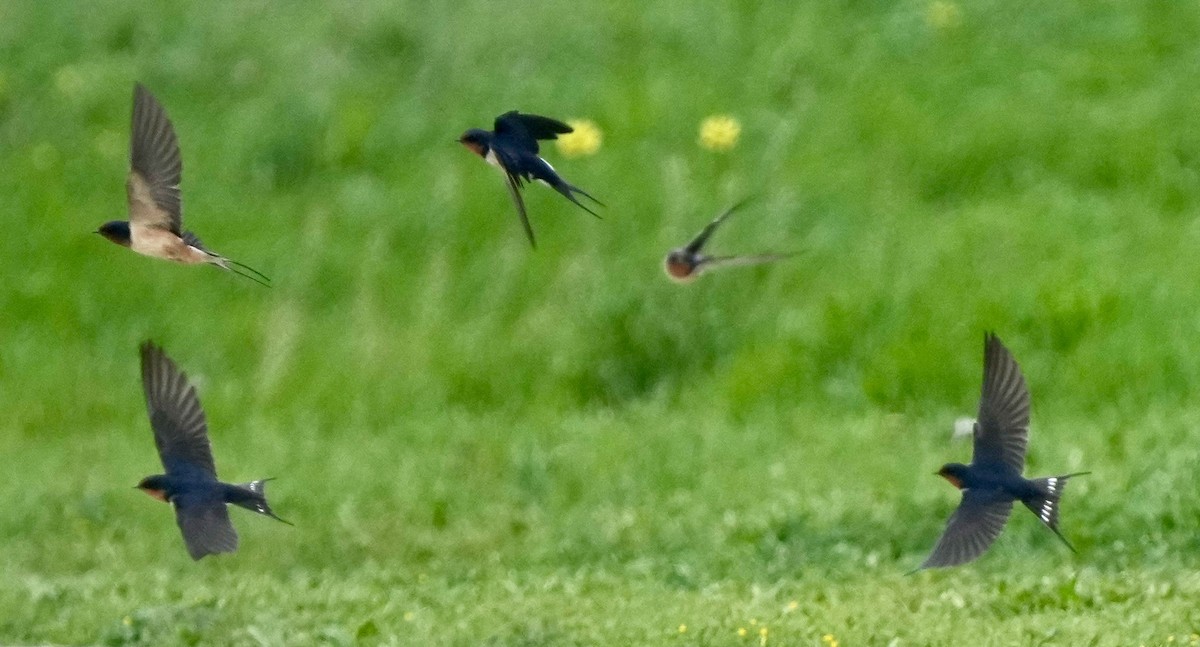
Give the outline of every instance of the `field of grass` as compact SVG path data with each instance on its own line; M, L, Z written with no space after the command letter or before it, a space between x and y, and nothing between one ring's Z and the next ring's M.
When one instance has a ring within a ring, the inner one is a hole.
M1200 645L1200 288L1200 4L1176 2L754 2L729 0L496 3L484 1L0 3L0 373L0 643L362 645ZM1033 396L1030 473L1093 472L1072 482L1061 508L1073 555L1021 508L989 554L967 567L906 576L934 544L959 495L931 472L970 456L969 443L950 441L954 418L975 413L985 330L995 330L1023 365ZM220 476L236 481L272 475L271 503L295 528L235 509L239 553L192 562L168 509L130 487L159 468L141 394L136 344L155 339L194 378L206 409ZM105 220L124 218L130 99L135 80L148 85L169 111L182 142L184 219L212 247L273 277L269 290L210 268L182 268L136 256L90 233ZM529 250L499 175L453 141L508 109L595 121L605 137L597 154L572 160L544 147L562 175L608 204L598 221L539 185L525 192L540 248ZM717 273L682 288L664 279L660 260L725 206L756 196L713 241L715 252L799 251L789 263ZM734 150L717 154L696 145L700 121L717 113L736 116L744 130Z

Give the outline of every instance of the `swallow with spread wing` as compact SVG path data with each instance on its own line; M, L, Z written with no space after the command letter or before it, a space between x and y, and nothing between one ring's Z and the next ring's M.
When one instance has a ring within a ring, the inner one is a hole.
M664 268L668 277L675 282L684 283L691 282L708 270L726 267L762 264L781 260L794 256L794 254L770 254L739 256L712 256L702 253L704 246L720 225L736 210L745 204L744 200L724 211L702 229L698 235L685 246L670 251L665 258Z
M511 111L496 117L493 131L470 129L461 136L458 141L490 164L499 168L504 174L509 191L531 246L536 247L534 233L528 218L521 191L523 183L539 181L549 186L592 215L599 218L597 213L579 201L575 194L582 195L598 205L605 206L588 193L564 180L539 154L538 140L554 140L560 134L573 132L571 126L551 118Z
M207 430L206 418L195 390L186 376L162 350L150 342L144 342L140 349L142 378L148 413L157 448L165 473L144 478L135 486L154 498L172 505L189 554L196 561L210 554L234 552L238 544L238 536L229 518L226 504L233 504L291 525L273 512L265 497L265 479L239 484L218 481Z
M948 463L936 473L961 490L962 499L930 555L916 570L959 565L980 557L1000 535L1010 515L1014 502L1021 502L1074 552L1074 549L1059 530L1059 502L1069 479L1087 472L1032 479L1023 478L1030 416L1030 395L1020 368L1010 353L995 335L988 333L985 337L983 385L977 420L974 425L972 462L968 465Z
M178 140L171 122L162 106L144 86L136 84L134 89L131 140L131 167L126 184L130 220L105 222L96 232L111 241L143 255L186 264L211 264L269 287L269 279L253 268L208 249L194 233L182 229L181 181L182 161Z

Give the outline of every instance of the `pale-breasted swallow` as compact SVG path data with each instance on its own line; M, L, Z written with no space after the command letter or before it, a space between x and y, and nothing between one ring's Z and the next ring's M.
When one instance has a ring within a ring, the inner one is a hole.
M682 283L691 282L707 270L724 267L761 264L785 259L795 255L778 253L741 256L710 256L702 253L703 248L709 239L728 216L748 201L744 200L735 204L720 214L712 221L687 245L670 251L665 258L664 267L667 275L671 280Z
M255 269L207 249L194 233L182 230L181 190L182 160L176 133L163 107L147 89L139 83L134 88L131 139L131 167L126 184L130 220L105 222L96 232L111 241L144 255L185 264L211 264L267 286L269 279Z
M604 205L588 193L564 180L539 154L538 140L554 140L560 134L574 132L569 125L548 117L510 111L496 118L493 131L470 129L459 138L459 142L491 164L498 167L505 174L506 182L531 246L536 247L534 235L520 190L525 182L540 181L554 189L575 204L599 219L597 214L574 197L577 192L599 205Z
M971 561L982 555L1001 533L1009 517L1014 501L1020 501L1029 509L1074 552L1074 549L1059 530L1059 502L1069 478L1088 472L1033 479L1023 478L1030 416L1030 397L1025 380L1016 361L995 335L988 332L985 336L983 385L977 420L974 426L974 445L972 461L969 465L950 463L943 466L937 473L962 491L962 499L929 557L917 569L953 566Z
M172 505L189 554L196 561L209 554L234 552L238 544L238 536L229 518L226 504L231 503L289 524L273 512L265 497L265 479L239 484L220 483L217 477L207 430L206 418L195 390L186 376L162 350L149 341L140 347L142 379L149 417L157 449L166 474L145 477L135 486L151 496Z

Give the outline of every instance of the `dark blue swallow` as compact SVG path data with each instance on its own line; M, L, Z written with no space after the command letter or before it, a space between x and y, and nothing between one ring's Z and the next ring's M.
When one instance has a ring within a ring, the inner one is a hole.
M238 537L228 515L226 504L230 503L290 524L272 511L265 497L265 479L235 485L221 482L217 479L204 413L194 387L189 384L187 377L162 350L150 342L144 342L140 349L142 377L148 412L158 452L166 473L143 478L136 487L151 496L172 505L189 554L196 561L209 554L234 552L238 544Z
M577 192L598 205L605 206L588 193L566 181L539 155L538 140L554 140L560 134L574 132L570 126L552 118L510 111L496 118L493 131L470 129L457 140L488 162L502 170L505 175L506 182L531 246L537 247L520 190L525 182L540 181L551 187L575 204L599 219L597 214L574 197Z
M171 122L162 106L144 86L135 83L131 133L131 167L126 184L130 220L105 222L96 232L112 242L131 249L140 254L184 264L211 264L267 286L269 279L257 270L207 249L194 233L182 230L181 190L182 160L177 137Z
M1030 397L1025 380L1016 361L995 335L988 332L985 336L984 370L981 400L973 434L973 455L971 464L947 463L937 473L962 491L962 499L929 557L917 569L954 566L974 560L983 554L1001 533L1010 515L1014 502L1019 501L1029 509L1074 552L1074 549L1059 530L1059 502L1069 479L1087 472L1033 479L1023 478L1030 416Z
M664 269L671 280L682 283L691 282L708 270L724 267L761 264L786 259L795 254L767 254L743 256L711 256L702 253L704 246L720 225L736 210L748 201L744 200L728 208L702 229L700 233L684 247L677 248L669 252L664 261Z

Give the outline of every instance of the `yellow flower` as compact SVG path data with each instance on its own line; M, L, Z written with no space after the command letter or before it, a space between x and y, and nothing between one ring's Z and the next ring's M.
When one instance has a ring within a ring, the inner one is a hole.
M826 634L822 636L822 641L830 647L838 647L838 642L836 638L831 634Z
M685 624L680 624L678 628L678 632L681 634L687 632L687 625Z
M747 634L747 630L743 627L739 627L737 631L737 635L740 637L745 637Z
M946 30L956 28L961 25L962 19L961 8L956 4L948 0L935 0L928 5L925 16L927 24L937 29Z
M798 607L798 602L794 600L788 603L786 607L786 611L789 612L795 611Z
M722 152L730 150L737 144L741 129L741 125L734 117L727 115L718 115L706 118L701 124L699 139L699 144L704 148L711 151Z
M556 144L557 149L564 157L573 158L592 155L598 151L602 142L602 135L597 125L589 120L570 120L566 123L573 128L573 132L557 136Z
M759 631L760 640L759 641L760 647L764 647L767 643L768 639L768 630L766 627L762 627Z

